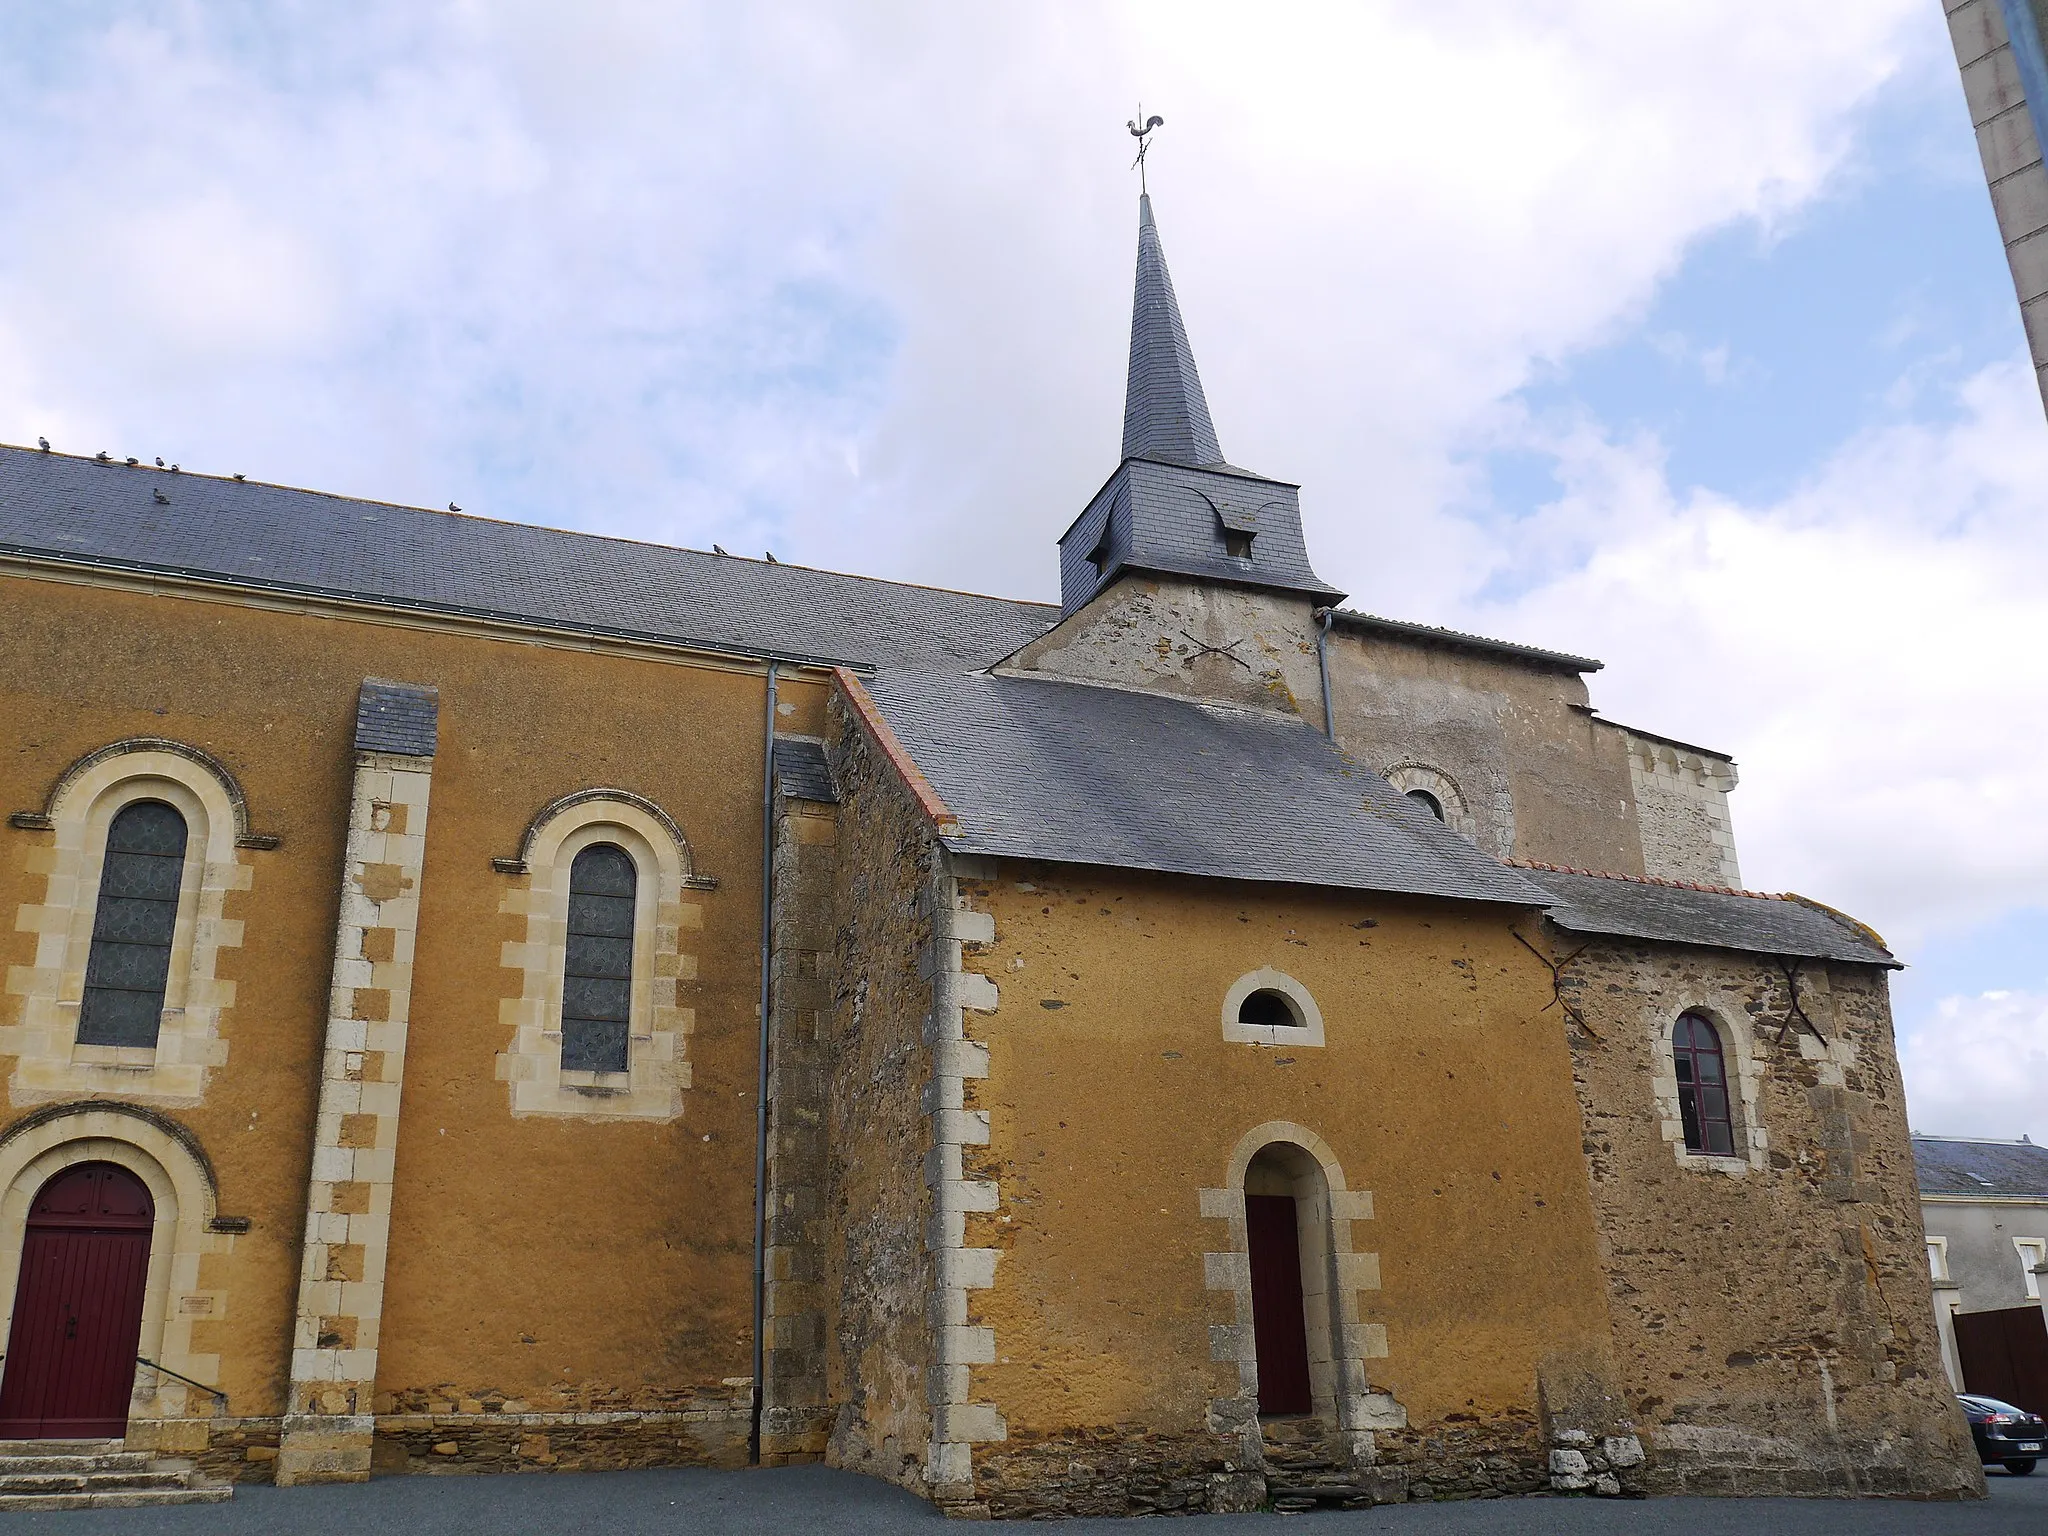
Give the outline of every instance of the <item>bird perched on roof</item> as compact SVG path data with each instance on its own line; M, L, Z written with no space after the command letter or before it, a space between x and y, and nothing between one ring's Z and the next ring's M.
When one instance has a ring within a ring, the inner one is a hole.
M38 436L38 444L41 451L46 453L51 451L51 446L48 437Z
M135 456L128 456L125 461L129 467L136 467L139 461Z
M161 456L155 456L154 462L157 467L162 468L166 467L165 462Z
M231 478L237 481L244 481L246 477L242 472L234 472Z
M712 550L715 555L722 556L728 555L728 552L721 545L714 543L712 546Z
M170 498L159 488L153 488L152 494L154 503L161 505L169 505Z
M176 474L180 472L180 465L174 462L169 467L169 473Z
M103 463L110 461L110 456L107 451L101 450L95 456L96 460Z
M459 505L451 500L448 506L448 510L453 513L458 513L463 510Z
M771 551L765 551L764 556L767 563L779 563Z

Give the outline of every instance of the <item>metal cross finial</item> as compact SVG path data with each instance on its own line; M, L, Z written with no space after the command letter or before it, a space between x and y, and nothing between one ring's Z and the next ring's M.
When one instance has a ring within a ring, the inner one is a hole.
M1139 141L1137 156L1133 163L1134 168L1139 169L1141 177L1141 194L1148 191L1145 178L1145 163L1150 146L1149 135L1164 123L1163 117L1156 115L1146 118L1140 103L1137 118L1128 122L1129 132Z

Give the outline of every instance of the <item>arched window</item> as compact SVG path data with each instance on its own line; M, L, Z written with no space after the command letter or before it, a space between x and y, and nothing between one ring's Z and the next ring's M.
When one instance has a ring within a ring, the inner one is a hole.
M1406 791L1407 798L1418 803L1440 822L1446 820L1443 804L1437 796L1427 789L1415 788Z
M109 826L88 960L77 1040L88 1045L155 1047L163 1012L187 841L186 821L174 807L158 800L137 800L120 809Z
M564 1071L627 1072L637 871L629 854L612 843L594 843L579 852L572 863L563 989L561 1063Z
M1240 1024L1259 1027L1302 1028L1305 1024L1291 999L1285 993L1273 988L1260 988L1248 994L1240 1006L1238 1020Z
M1688 1013L1679 1018L1673 1032L1673 1051L1685 1144L1689 1151L1719 1156L1734 1156L1728 1082L1722 1047L1715 1026L1700 1014Z

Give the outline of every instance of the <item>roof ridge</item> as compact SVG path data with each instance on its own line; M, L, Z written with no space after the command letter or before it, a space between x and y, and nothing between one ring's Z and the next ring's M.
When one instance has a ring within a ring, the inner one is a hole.
M1822 905L1788 893L1775 893L1641 875L1583 869L1509 857L1502 861L1512 867L1604 879L1636 884L1737 896L1763 900L1803 902L1818 908ZM1832 908L1822 908L1831 915L1837 915Z
M861 582L965 597L1057 612L1059 604L862 574L790 561L756 559L649 539L448 510L297 485L180 468L176 473L178 480L199 479L230 486L280 490L354 505L404 511L452 521L554 534L564 537L692 554L707 559L735 560L758 566L805 571ZM35 459L60 458L105 468L170 475L169 469L53 449L46 450L0 441L0 452L13 451Z

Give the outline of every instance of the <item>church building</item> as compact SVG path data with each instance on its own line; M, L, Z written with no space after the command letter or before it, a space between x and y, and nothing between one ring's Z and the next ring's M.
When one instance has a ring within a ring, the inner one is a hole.
M0 1438L86 1440L188 1461L209 1478L306 1483L390 1474L824 1461L903 1484L963 1516L1190 1512L1542 1491L1977 1495L1984 1482L1943 1370L1887 988L1894 959L1872 930L1815 900L1741 889L1727 755L1604 718L1590 702L1591 659L1355 611L1312 565L1295 485L1226 460L1144 198L1121 459L1059 540L1056 607L30 449L0 448L0 1327Z

